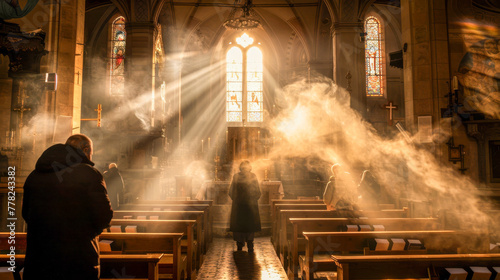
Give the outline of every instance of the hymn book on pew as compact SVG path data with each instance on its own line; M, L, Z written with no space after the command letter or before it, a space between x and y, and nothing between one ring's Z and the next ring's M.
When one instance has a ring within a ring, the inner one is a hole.
M492 280L500 280L500 266L498 267L492 267L493 272L497 273L496 274L496 277Z
M461 268L445 268L445 269L443 272L441 279L444 280L466 280L468 275L467 271L465 269Z
M99 250L102 252L108 252L112 251L111 246L111 245L113 242L113 240L100 240L99 243Z
M406 244L406 250L418 250L425 249L421 241L417 239L407 239Z
M471 266L468 270L470 277L468 277L468 280L489 280L491 277L492 273L487 267L483 267Z
M122 232L121 226L119 225L114 225L110 227L110 232Z
M370 250L379 251L387 251L389 248L389 241L386 239L379 238L369 239L369 246Z
M370 225L359 225L359 231L372 231L372 227L371 229Z
M373 225L373 230L376 231L385 231L385 227L382 225Z
M135 225L129 225L125 227L125 232L128 233L137 233L137 226Z
M403 251L405 248L406 243L404 239L397 238L393 238L392 237L391 242L392 245L390 250L395 251Z

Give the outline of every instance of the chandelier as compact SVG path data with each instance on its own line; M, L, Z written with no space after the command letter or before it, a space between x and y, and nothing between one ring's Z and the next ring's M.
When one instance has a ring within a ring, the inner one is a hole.
M243 6L241 7L242 9L242 14L238 17L236 17L236 13L230 18L223 23L224 27L239 30L244 30L253 29L259 27L261 24L259 20L251 16L250 12L252 5L252 0L247 0Z

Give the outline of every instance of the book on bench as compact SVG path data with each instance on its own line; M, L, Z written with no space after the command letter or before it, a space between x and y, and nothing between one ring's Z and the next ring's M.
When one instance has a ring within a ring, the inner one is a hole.
M373 230L376 231L385 231L385 227L382 225L373 225Z
M369 246L370 250L379 251L387 251L389 248L389 242L387 239L375 238L369 240Z
M466 270L462 268L445 268L441 276L441 280L466 280L468 274Z
M398 238L393 238L389 241L391 241L391 246L390 250L395 251L403 251L405 248L406 243L404 239Z
M99 243L99 251L104 252L108 252L112 251L111 246L111 244L115 241L111 240L100 240Z
M110 227L110 232L122 232L122 229L120 225L114 225Z
M495 278L491 280L500 280L500 267L492 267L493 272L496 273Z
M467 280L489 280L492 274L492 272L486 267L471 266L469 272L469 278L468 276Z
M359 229L358 225L346 225L344 229L346 232L350 232L359 231Z
M425 248L421 241L417 239L407 239L406 244L406 250L420 250L425 249Z
M372 229L370 225L359 225L359 230L362 231L372 231Z
M137 226L135 225L129 225L125 227L125 232L128 233L137 233Z

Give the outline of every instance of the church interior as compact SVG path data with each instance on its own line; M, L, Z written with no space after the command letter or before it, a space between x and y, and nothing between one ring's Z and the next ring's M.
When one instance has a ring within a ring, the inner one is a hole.
M135 217L138 229L152 230L140 220L182 220L163 215L161 211L193 211L186 220L196 220L194 246L178 251L189 256L185 267L176 267L167 273L162 270L143 279L227 279L228 275L206 273L207 264L217 265L217 254L207 255L214 248L233 251L233 245L214 244L231 238L229 223L232 203L228 190L242 160L249 160L260 184L259 210L262 227L256 247L258 254L275 257L282 275L236 273L233 279L382 279L411 278L500 280L500 53L500 2L490 0L20 0L0 4L0 219L0 259L8 253L1 240L12 218L17 218L16 231L20 239L28 228L21 215L24 182L42 153L55 143L64 143L71 134L86 134L93 142L93 161L100 172L107 171L109 163L116 163L126 186L112 224L127 227ZM350 204L355 205L355 214L337 213L324 203L325 188L334 175L337 189L344 188ZM363 248L335 250L325 244L350 232L354 224ZM222 259L245 263L264 268L258 258L230 254ZM375 182L371 202L361 186L367 170ZM125 253L127 238L116 237L110 250ZM406 260L414 267L424 268L424 276L417 268L391 272L391 267ZM363 238L363 217L371 225L370 234ZM404 239L402 254L386 248L397 248L397 239ZM113 254L102 253L104 263L113 263ZM343 179L333 172L334 163L341 167ZM413 248L409 240L422 241L425 246ZM23 13L8 13L15 4ZM15 168L15 190L9 183ZM375 262L379 269L366 276ZM328 261L315 257L328 252ZM103 279L115 277L103 270ZM437 257L431 261L425 255Z

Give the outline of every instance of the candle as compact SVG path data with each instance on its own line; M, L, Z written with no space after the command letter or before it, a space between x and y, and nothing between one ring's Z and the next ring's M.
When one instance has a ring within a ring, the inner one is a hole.
M258 142L260 142L260 129L258 132Z
M204 150L204 141L202 138L201 143L201 151L203 154Z
M210 149L211 145L211 140L209 136L208 138L208 149Z
M10 146L11 149L13 149L15 145L15 131L13 130L11 130Z
M458 84L458 78L457 76L453 76L452 85L452 90L454 90L455 91L459 89Z

